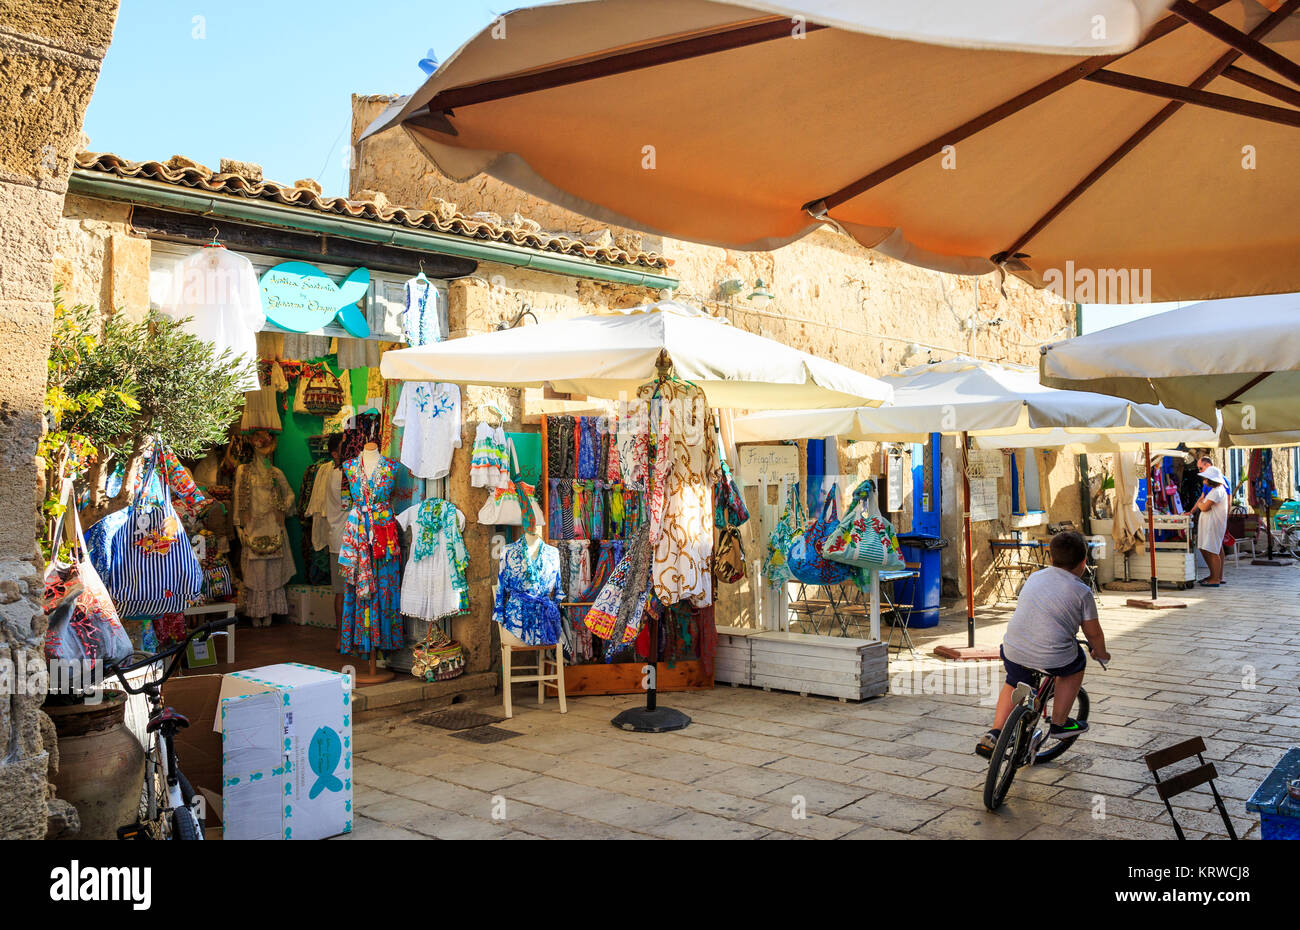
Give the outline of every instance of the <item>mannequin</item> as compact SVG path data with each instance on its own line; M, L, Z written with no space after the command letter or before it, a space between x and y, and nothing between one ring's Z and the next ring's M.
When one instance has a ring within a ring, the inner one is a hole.
M358 653L366 657L369 669L354 676L357 684L363 686L391 680L394 673L377 667L379 650L401 648L403 643L399 604L400 586L400 551L397 525L391 510L395 463L380 452L378 443L366 442L356 457L343 464L343 504L349 508L348 523L340 549L340 567L346 579L339 651L346 653Z
M294 494L282 472L272 464L271 457L276 447L275 437L267 431L257 431L249 438L253 449L253 461L238 467L235 480L233 520L241 545L241 573L244 583L240 593L240 609L256 627L270 626L273 614L288 614L288 603L284 587L296 572L284 524L286 515L293 513Z

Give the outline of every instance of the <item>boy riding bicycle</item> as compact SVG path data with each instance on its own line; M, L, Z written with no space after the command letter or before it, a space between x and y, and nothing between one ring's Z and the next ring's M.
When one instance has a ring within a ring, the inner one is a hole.
M1051 566L1036 572L1026 579L1000 649L1007 676L997 703L994 725L977 744L976 753L989 758L1013 706L1013 691L1020 682L1029 682L1036 669L1056 677L1049 738L1057 739L1080 735L1087 730L1087 723L1068 717L1082 684L1087 658L1075 638L1081 628L1094 658L1105 663L1109 658L1091 587L1081 580L1087 565L1087 544L1080 532L1064 531L1053 537L1049 545Z

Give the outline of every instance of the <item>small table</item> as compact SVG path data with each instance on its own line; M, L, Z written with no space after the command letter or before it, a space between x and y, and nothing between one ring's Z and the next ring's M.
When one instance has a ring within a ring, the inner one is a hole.
M188 608L183 612L186 617L202 617L216 615L223 615L228 618L236 617L236 604L232 602L218 602ZM235 661L235 625L233 624L222 630L212 632L212 636L226 636L226 662L232 665Z
M1005 538L994 538L989 541L993 557L993 569L998 579L999 600L1013 600L1018 594L1020 585L1029 574L1045 566L1045 556L1047 545L1039 541L1027 539ZM1019 574L1019 584L1013 578Z
M1246 803L1247 810L1259 813L1261 820L1261 838L1266 840L1273 839L1300 839L1300 802L1290 797L1287 790L1287 781L1300 777L1300 749L1292 749L1287 751Z
M887 648L892 648L895 628L901 632L898 648L900 654L905 646L914 658L916 650L908 628L911 613L914 608L914 604L895 604L893 597L893 581L919 578L919 572L911 569L882 571L878 573L882 593L889 610L891 631Z

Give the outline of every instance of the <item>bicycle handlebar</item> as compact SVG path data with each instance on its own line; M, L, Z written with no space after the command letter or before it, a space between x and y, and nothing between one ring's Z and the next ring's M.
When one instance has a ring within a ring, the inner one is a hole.
M1086 641L1080 640L1076 640L1077 643L1087 651L1088 655L1094 659L1104 670L1108 670L1108 663L1096 658L1092 651L1092 647Z
M237 622L237 617L231 616L211 621L192 630L178 643L130 664L110 661L105 663L105 670L107 674L117 678L125 691L130 694L142 694L152 686L159 686L171 676L179 665L180 659L191 642L201 637L208 638L213 632L217 632ZM172 658L160 679L155 682L148 682L137 688L130 685L125 678L126 674L152 665L167 658Z

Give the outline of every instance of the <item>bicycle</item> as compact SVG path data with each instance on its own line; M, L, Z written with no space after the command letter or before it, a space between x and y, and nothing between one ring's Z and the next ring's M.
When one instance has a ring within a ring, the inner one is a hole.
M128 694L146 694L151 707L146 728L150 741L146 753L146 766L138 821L119 827L117 833L119 839L151 839L202 840L200 798L181 771L174 744L176 733L189 726L189 719L162 703L161 688L179 666L189 644L194 640L205 641L210 635L236 622L236 617L218 619L195 628L180 642L156 653L126 664L106 662L105 671L116 678ZM129 673L152 666L169 659L161 675L134 686L126 679Z
M1057 741L1049 748L1042 748L1048 737L1050 722L1047 710L1054 694L1056 676L1035 670L1032 675L1032 684L1023 682L1017 685L1013 694L1014 706L1001 731L990 759L984 790L984 804L990 812L997 810L1003 802L1018 769L1024 766L1050 762L1065 753L1079 737L1075 735ZM1087 721L1091 702L1082 686L1069 715L1080 721ZM1104 670L1107 664L1097 660Z

